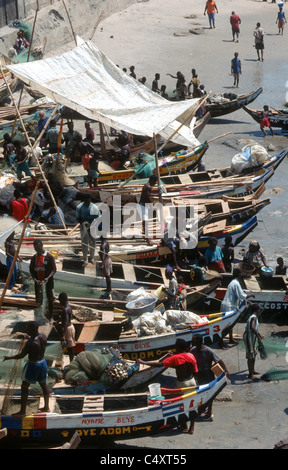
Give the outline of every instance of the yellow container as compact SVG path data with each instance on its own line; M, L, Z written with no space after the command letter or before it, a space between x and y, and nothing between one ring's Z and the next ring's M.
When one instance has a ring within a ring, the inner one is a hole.
M59 251L57 250L51 250L50 253L55 259L58 259L59 253Z

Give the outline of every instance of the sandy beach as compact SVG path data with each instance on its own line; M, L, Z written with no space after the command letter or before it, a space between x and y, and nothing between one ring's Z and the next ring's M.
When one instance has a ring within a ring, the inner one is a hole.
M243 94L263 86L263 92L251 106L261 110L265 104L281 109L287 101L288 64L285 59L288 31L287 25L283 36L279 36L276 21L278 4L256 0L217 0L218 12L216 16L216 29L209 29L208 17L204 15L205 1L193 0L150 0L139 1L101 21L93 39L96 45L114 62L122 68L134 65L137 78L145 76L150 88L156 72L160 74L160 85L165 84L171 97L177 81L166 75L170 73L174 76L179 69L189 81L192 67L196 69L199 77L207 92L219 93L230 92ZM247 378L247 364L241 340L245 324L240 322L235 329L240 344L224 351L216 349L230 371L227 386L213 406L214 419L210 423L197 420L194 435L189 435L175 431L155 437L113 442L100 448L109 449L116 455L117 451L129 455L138 450L153 451L161 453L177 452L188 455L192 464L191 450L222 449L272 449L275 443L287 437L287 384L286 380L251 383ZM233 156L248 143L257 142L274 154L287 147L287 136L276 129L274 137L268 135L264 139L258 125L243 109L222 118L212 119L199 137L200 142L231 133L212 142L204 158L206 169L229 166ZM265 194L271 198L271 203L260 212L258 227L234 250L237 257L252 239L257 239L265 251L269 264L274 267L279 254L288 262L288 248L286 216L288 212L287 195L288 164L286 159L267 185ZM283 314L276 318L261 319L260 325L261 333L281 344L285 343L288 334L287 317ZM260 376L272 368L283 370L288 369L285 355L276 353L265 360L257 359L257 366ZM265 30L264 62L258 62L254 46L253 31L259 21ZM238 89L233 87L233 78L230 73L230 62L237 50L242 63L242 73ZM242 18L239 43L233 43L229 18L233 10ZM174 384L174 374L168 370L160 380L163 385ZM91 34L91 26L83 36L88 38ZM284 7L288 19L288 3ZM73 23L77 34L77 23Z

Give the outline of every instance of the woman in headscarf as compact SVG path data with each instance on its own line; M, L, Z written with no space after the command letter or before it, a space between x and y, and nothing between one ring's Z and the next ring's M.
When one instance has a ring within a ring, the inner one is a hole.
M261 270L262 266L268 267L265 255L263 250L260 246L258 242L254 240L250 242L248 249L245 254L243 260L244 263L248 263L252 265L256 268L257 271Z

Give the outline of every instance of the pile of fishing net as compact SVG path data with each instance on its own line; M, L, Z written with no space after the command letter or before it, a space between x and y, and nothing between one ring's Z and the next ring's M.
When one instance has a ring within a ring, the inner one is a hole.
M102 350L98 349L88 351L84 351L78 354L74 360L69 365L64 368L63 374L65 383L71 385L76 385L91 380L95 380L101 382L106 386L122 380L125 380L132 371L134 365L129 365L122 357L117 349L109 348L103 348Z
M222 104L226 103L232 100L237 98L237 96L236 94L226 93L216 93L212 95L210 99L211 103L215 103Z
M256 167L262 165L269 159L269 155L265 148L258 144L253 145L247 145L242 148L241 153L236 154L232 159L231 164L231 170L232 174L239 174L248 169Z
M146 313L143 314L133 321L133 325L139 336L145 336L150 335L163 334L172 332L187 328L190 324L199 324L207 322L207 317L201 317L192 312L187 311L173 310L166 310L164 314L161 314L161 312L155 310L154 312Z
M144 152L141 152L135 161L134 171L137 172L137 178L139 179L150 178L150 175L151 177L156 166L155 157L152 157L151 155Z

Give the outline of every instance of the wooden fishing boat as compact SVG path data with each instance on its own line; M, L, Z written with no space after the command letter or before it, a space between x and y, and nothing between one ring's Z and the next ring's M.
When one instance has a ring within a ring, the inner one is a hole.
M240 244L255 228L258 225L257 216L253 216L252 218L242 223L234 225L222 227L222 231L220 224L224 222L222 221L215 224L215 229L212 235L217 238L219 246L224 245L224 242L227 235L230 235L232 238L232 243L236 246ZM209 246L208 242L211 232L207 234L205 232L205 227L203 233L198 242L198 247L201 252Z
M2 105L3 106L7 99L10 98L10 94L8 89L5 83L0 86L0 105ZM12 93L16 90L17 87L19 82L17 77L12 77L12 76L7 80L8 82L8 84Z
M271 203L270 199L266 198L261 200L249 199L244 196L241 201L237 202L239 198L235 197L218 199L196 199L194 214L201 218L210 213L211 217L209 224L204 226L203 230L209 232L209 226L213 223L225 219L227 225L231 225L237 223L244 222L260 212L265 207ZM180 198L176 198L171 201L171 205L178 207L180 206L190 208L192 203L189 200Z
M288 110L284 109L277 109L279 110L270 109L268 114L267 117L271 125L271 127L280 128L284 130L288 130ZM260 110L250 109L245 106L243 108L259 125L262 119L262 111Z
M164 202L166 198L176 197L196 199L201 198L209 198L218 199L224 196L233 197L242 197L256 192L261 185L266 183L271 179L274 174L274 169L265 169L263 168L254 175L246 178L236 180L223 180L222 184L219 182L212 185L199 184L189 188L181 188L177 190L165 193L162 195Z
M142 287L150 291L156 290L162 285L167 283L165 276L165 267L135 266L130 263L117 262L119 263L113 263L113 273L111 274L112 284L112 288L117 290L124 289L128 289L133 290ZM75 285L106 288L106 281L102 273L101 264L96 261L96 273L95 266L91 267L88 265L85 269L85 275L82 268L77 271L74 263L66 265L63 263L57 263L57 270L54 276L55 282L59 281L71 283ZM187 298L187 303L192 305L204 297L210 292L216 288L220 281L214 281L205 285L191 286ZM30 262L29 258L27 260L23 259L21 263L21 269L24 274L30 276ZM5 265L6 254L0 249L0 262ZM184 275L188 286L191 284L188 270Z
M250 195L254 193L261 187L262 183L266 183L272 177L274 173L287 156L287 151L284 150L279 153L270 157L267 162L259 167L247 170L247 174L242 175L231 175L231 168L214 169L203 172L188 173L181 175L162 176L161 180L166 192L162 192L162 197L165 204L171 197L206 198L239 197ZM115 184L109 185L103 185L100 190L92 188L80 188L81 193L88 193L93 197L108 204L113 204L113 196L120 195L122 204L138 201L143 185L147 180L136 180L131 182L122 188L117 187ZM155 192L159 190L155 187Z
M248 218L244 217L245 212L242 217L246 220L240 221L236 219L233 223L229 224L225 218L212 222L204 226L202 233L198 239L198 248L202 251L209 247L208 242L210 236L215 236L218 240L219 245L224 244L225 236L231 235L235 247L258 225L257 217L253 215ZM160 263L164 264L171 255L171 250L159 242L152 246L144 245L144 241L138 245L127 242L127 244L124 242L124 249L117 249L117 245L113 246L110 246L110 257L113 262L133 262L139 264L150 262L156 260ZM150 269L150 266L141 266L145 269Z
M103 334L102 338L93 339L93 332L90 328L89 335L89 340L87 342L83 326L82 335L76 337L77 344L74 349L75 353L92 350L96 348L109 347L117 348L125 360L136 360L139 358L146 360L156 360L164 354L171 350L174 350L176 340L180 338L190 343L193 335L197 333L203 336L203 342L208 345L218 342L222 337L226 336L242 317L246 309L246 303L243 301L239 307L230 312L220 313L219 308L220 302L218 302L218 313L214 313L206 315L196 315L204 321L201 323L192 323L189 321L185 324L180 325L178 330L142 336L139 336L134 327L127 331L118 331L109 324L106 330ZM49 344L53 344L53 337L48 337Z
M141 335L137 329L137 321L134 316L134 321L128 330L127 318L119 323L115 320L101 323L101 327L93 322L74 322L76 346L74 348L75 355L83 351L92 351L96 349L111 348L118 350L124 360L135 361L139 358L147 360L156 360L171 350L175 350L175 343L178 338L184 339L190 345L193 334L199 334L203 336L203 342L207 345L214 344L229 333L234 326L240 321L246 310L246 301L242 302L239 307L229 312L219 312L221 300L217 299L213 301L216 306L214 313L200 314L195 314L191 311L184 312L180 311L178 323L173 316L173 328L162 327L161 332L155 330L149 334ZM0 343L2 348L16 349L19 345L19 341L15 336L15 332L26 331L26 324L24 322L14 324L10 339L6 333L5 340ZM51 325L47 324L40 327L42 332L48 337L48 348L59 344L61 338L55 329ZM168 316L162 315L160 320L168 318L166 325L170 326L169 319L169 311L165 311ZM156 326L156 319L151 312L150 317ZM114 312L110 312L111 317L115 316ZM208 300L215 298L209 295Z
M185 173L193 170L197 167L206 151L208 148L208 143L206 142L197 147L184 151L184 149L180 155L171 155L159 159L159 167L160 175L177 174ZM97 180L98 184L111 183L120 183L134 177L135 173L135 169L133 167L123 170L102 171ZM81 182L88 174L83 170L83 176L73 175L73 166L71 171L68 176L71 180L76 179ZM153 169L153 174L156 174L156 168Z
M153 398L147 393L96 396L82 395L50 397L49 405L51 409L50 413L37 412L43 400L35 398L28 401L29 411L28 415L22 418L12 416L11 410L15 405L19 406L19 398L15 397L11 400L8 412L0 417L0 426L7 429L7 436L1 442L4 446L20 444L28 446L54 443L58 446L72 438L76 429L81 441L95 443L101 440L116 440L150 436L160 434L182 425L202 412L209 401L213 400L228 383L224 372L209 384L183 389L161 389L161 397Z
M287 293L288 289L288 285L286 280L286 276L278 275L274 275L270 277L266 277L257 274L241 278L241 285L245 293L253 293L256 297L249 299L253 303L260 305L262 314L265 314L271 318L275 315L286 313L288 308L288 297ZM216 299L216 305L220 301L222 301L225 295L227 286L232 279L231 275L224 273L221 287L217 288L210 296Z
M226 102L221 103L211 102L212 103L205 102L205 108L208 113L209 112L212 118L222 116L236 111L251 103L262 93L263 89L262 86L255 91L246 94L240 95Z
M31 88L30 86L24 85L24 90L35 100L37 100L45 97L46 96L37 90Z
M96 348L87 354L84 351L79 357L75 357L72 365L64 350L61 360L59 357L58 348L56 354L52 352L53 345L48 345L45 353L45 357L48 367L48 375L49 387L52 393L58 395L93 395L132 390L134 391L139 387L152 382L165 370L165 366L156 368L148 365L129 360L124 360L119 352L113 348ZM27 357L20 364L18 377L15 377L13 388L13 396L17 396L21 395L21 376L20 369L22 370L27 361ZM9 348L5 347L0 347L0 353L1 357L17 354L18 341L9 341ZM9 372L2 372L0 380L0 395L5 395L9 386ZM29 395L33 396L38 395L37 389L33 389L29 391ZM38 330L47 334L47 327L40 326ZM163 359L169 355L165 354L160 358ZM87 369L87 361L90 363ZM90 328L92 328L92 323L90 322ZM55 354L55 358L53 361L53 354ZM4 345L6 341L1 341ZM78 375L81 371L82 376ZM103 362L101 365L101 358Z

